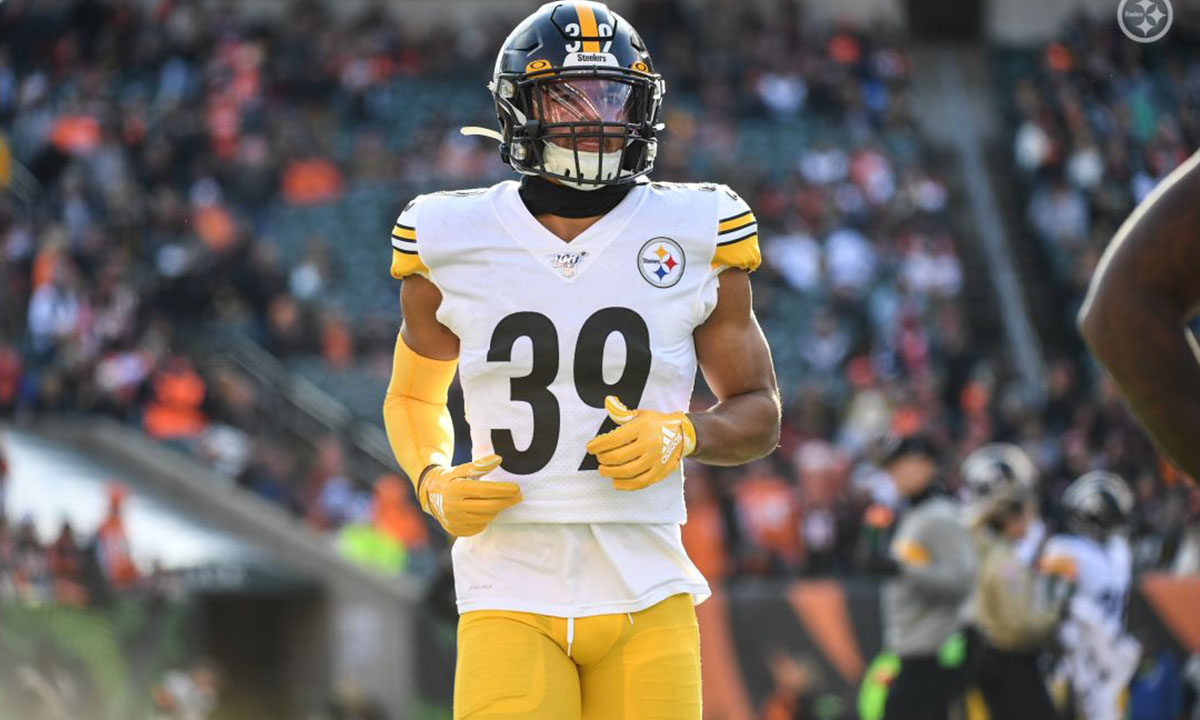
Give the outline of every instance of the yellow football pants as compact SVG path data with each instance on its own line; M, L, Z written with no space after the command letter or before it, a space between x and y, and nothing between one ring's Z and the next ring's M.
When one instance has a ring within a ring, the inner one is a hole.
M691 596L680 594L633 614L603 615L571 619L511 611L479 611L464 613L459 620L453 718L462 720L697 720L701 717L699 633Z

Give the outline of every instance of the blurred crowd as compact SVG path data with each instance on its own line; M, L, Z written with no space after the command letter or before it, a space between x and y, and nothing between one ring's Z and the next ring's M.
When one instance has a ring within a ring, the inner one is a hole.
M689 520L682 530L690 554L709 579L754 575L804 576L849 573L869 568L870 560L887 543L896 514L904 505L877 464L876 448L854 453L843 439L858 407L872 406L871 412L886 413L886 390L873 381L856 393L849 412L823 408L824 425L814 424L815 432L786 435L777 454L738 471L691 464L687 467ZM1034 458L1039 473L1039 508L1050 530L1062 528L1061 495L1071 480L1092 469L1105 468L1121 474L1132 486L1138 500L1129 528L1136 569L1170 569L1189 574L1200 574L1200 492L1157 456L1149 441L1134 424L1109 380L1102 380L1095 388L1076 372L1074 364L1064 360L1050 368L1050 398L1039 408L1010 395L991 403L984 397L978 410L966 422L985 426L961 436L942 435L939 485L954 495L962 492L959 464L968 452L982 444L977 438L1015 442ZM993 392L993 388L968 388L964 394Z
M41 537L32 516L13 520L6 506L11 468L0 443L0 604L10 612L19 607L33 609L50 607L78 610L116 607L118 600L132 601L115 614L128 613L124 630L131 631L147 611L150 616L162 600L178 597L181 586L158 565L143 573L133 560L124 520L125 487L115 482L106 489L107 509L94 533L82 534L65 519L53 538ZM86 632L73 632L66 641L54 642L43 626L52 626L55 621L42 614L36 630L29 618L9 620L26 624L0 644L0 683L6 691L0 703L5 712L19 712L23 718L54 720L69 717L96 717L118 701L99 687L96 657L88 652L98 629L119 653L108 661L153 657L156 646L147 653L147 637L109 627L89 627ZM146 699L153 720L200 720L209 717L216 705L220 682L218 670L210 661L198 659L188 667L166 671Z
M1149 46L1129 42L1107 18L1094 20L1081 16L1068 23L1057 39L1032 52L1021 52L1001 60L1021 75L1012 81L1007 104L1014 116L1013 163L1028 191L1026 221L1047 250L1055 276L1070 301L1064 310L1073 321L1103 249L1130 212L1151 190L1200 145L1200 53L1197 49L1197 28L1180 21L1165 41Z
M226 477L332 535L348 555L391 573L441 540L423 525L402 479L353 471L352 448L337 435L303 439L280 430L272 392L212 355L226 333L248 337L285 362L369 390L361 404L343 398L356 414L376 423L398 318L383 230L416 192L492 183L511 176L489 143L457 134L458 126L493 122L485 85L496 48L514 18L483 18L467 27L412 28L377 8L349 20L329 17L324 3L293 1L284 24L240 18L231 3L112 0L11 0L0 7L0 157L13 157L0 207L0 415L83 411L113 416L192 454ZM921 137L910 111L910 62L901 44L884 29L811 29L797 3L717 3L701 18L677 0L635 0L626 16L641 30L668 80L667 131L655 178L726 181L750 201L759 219L765 263L754 277L755 305L774 351L785 402L783 441L774 457L734 471L690 466L688 543L710 577L851 572L889 523L897 501L870 460L879 437L923 431L941 438L952 461L991 439L1019 441L1041 465L1049 514L1066 479L1098 465L1122 471L1139 492L1144 564L1167 563L1197 504L1161 466L1109 387L1072 360L1052 365L1043 402L1011 382L999 339L971 335L953 182ZM1062 104L1071 107L1071 74L1052 96L1022 89L1063 161L1098 113L1073 112L1077 125L1053 125ZM1196 129L1162 106L1137 157L1160 157L1145 171L1158 178ZM1171 66L1181 93L1195 87L1195 64ZM1144 185L1126 154L1130 199ZM1092 130L1091 147L1103 157L1114 144ZM1093 49L1078 64L1097 76Z
M0 213L5 280L0 353L0 408L6 413L95 412L140 424L149 435L192 452L222 473L327 531L380 514L368 478L348 477L343 443L332 437L302 446L272 429L264 391L227 366L207 363L201 341L223 328L245 333L281 359L319 357L323 368L386 379L395 315L395 286L380 285L390 298L353 311L328 301L357 273L337 251L344 237L278 237L282 217L298 208L338 207L359 187L382 183L392 189L391 214L416 191L496 181L510 174L487 145L457 136L457 124L489 121L488 99L481 87L495 46L511 20L420 33L377 13L335 23L317 3L296 2L286 26L244 21L214 5L64 0L44 3L12 2L0 9L0 89L5 147L36 183L12 182ZM851 391L851 359L867 357L903 400L912 397L903 380L929 373L944 344L962 346L963 321L952 305L963 276L946 219L946 185L924 165L915 129L905 110L908 60L884 34L810 33L789 3L770 16L726 6L727 20L762 42L736 43L671 2L640 2L631 11L671 80L673 96L659 178L680 180L721 178L752 198L764 232L767 266L760 275L758 303L793 392L804 377L823 379L806 387L829 406L843 402ZM432 98L471 97L461 116L437 111L419 126L397 133L406 97L440 82ZM385 280L386 246L378 242L376 275Z
M992 440L1017 443L1035 459L1042 482L1040 507L1051 529L1062 527L1060 498L1067 483L1091 469L1115 470L1131 483L1139 500L1131 530L1136 567L1199 572L1194 551L1200 534L1200 495L1159 456L1129 415L1110 381L1081 353L1050 360L1040 400L1008 378L1003 357L971 332L959 307L963 277L953 241L953 199L934 176L926 176L910 188L912 200L883 207L883 216L900 217L899 227L873 223L864 246L881 259L848 263L853 270L868 268L857 288L838 279L855 275L839 271L841 229L818 231L825 250L802 230L802 246L785 222L763 240L767 264L755 287L758 310L765 321L783 380L790 364L805 371L786 400L781 448L773 457L739 470L689 466L689 523L683 528L689 549L709 578L743 575L807 575L858 571L887 535L899 503L874 461L871 445L886 433L931 432L945 449L940 485L959 493L958 463L972 450ZM1064 309L1070 327L1103 247L1135 205L1200 143L1200 59L1184 28L1169 53L1152 53L1124 39L1112 22L1077 20L1038 52L1039 73L1015 72L1014 100L1020 120L1014 139L1016 163L1029 183L1027 220L1053 257L1054 276L1071 302ZM807 295L832 288L834 301L815 314L809 334L798 328L772 335L772 320L787 303L789 288ZM845 162L843 150L816 146L801 149L798 181L828 153ZM848 336L836 327L857 312L869 332ZM786 343L801 345L801 362L789 364ZM887 114L903 117L903 93ZM896 119L883 127L884 138L904 123ZM846 210L838 206L833 223L845 222ZM823 198L825 208L837 207L835 195ZM878 308L900 308L880 317Z
M122 511L126 491L122 485L114 483L107 489L107 511L92 536L81 536L68 520L63 520L54 538L41 538L32 516L26 516L16 521L6 516L3 500L9 483L7 462L0 447L0 602L15 602L32 606L55 604L80 608L107 603L117 594L131 592L164 593L167 589L166 579L160 567L143 576L132 559Z
M1066 24L1057 38L1037 48L996 52L1002 105L1009 109L1012 133L1012 169L1024 193L1024 226L1035 237L1048 260L1048 275L1067 327L1072 327L1104 248L1131 211L1200 144L1200 56L1196 25L1181 18L1169 36L1151 46L1128 42L1113 23L1080 15ZM1073 337L1063 348L1067 354L1052 366L1050 380L1052 393L1059 380L1074 386L1065 395L1071 402L1058 401L1063 452L1070 452L1073 446L1092 455L1094 464L1118 469L1133 483L1138 497L1144 562L1169 560L1176 539L1196 532L1197 514L1195 494L1183 488L1175 471L1160 460L1114 398L1112 387ZM1195 562L1185 556L1180 563L1193 568Z
M191 452L221 473L289 510L320 530L338 531L378 519L393 530L407 521L408 496L370 477L347 480L340 445L334 440L304 444L274 429L262 390L229 368L207 364L201 343L222 327L244 332L278 355L322 354L335 366L350 347L348 321L325 322L320 291L331 262L319 244L302 257L284 257L268 233L271 206L325 204L340 196L346 176L390 175L396 168L361 169L376 158L398 162L400 155L361 149L339 157L331 128L358 118L363 85L424 72L446 45L442 36L403 37L397 24L375 38L359 34L376 23L372 16L342 25L331 23L318 3L296 3L290 23L277 27L237 21L230 5L70 1L5 3L0 13L0 158L16 160L0 176L8 190L0 196L0 415L94 412L139 425L151 436ZM425 529L404 528L391 536L420 550ZM355 556L363 554L362 532L341 540ZM370 349L369 333L358 334L354 347ZM397 498L384 508L377 498Z

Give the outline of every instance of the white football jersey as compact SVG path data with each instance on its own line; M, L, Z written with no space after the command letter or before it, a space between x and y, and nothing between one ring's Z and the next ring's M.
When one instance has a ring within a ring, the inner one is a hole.
M1034 567L1040 552L1043 548L1043 544L1047 539L1047 531L1044 521L1039 517L1035 517L1031 522L1026 532L1017 542L1014 551L1018 559L1027 566Z
M460 613L482 610L504 610L564 617L578 617L639 612L675 594L689 594L697 605L710 595L709 586L684 549L679 525L602 523L586 524L492 524L476 535L456 539L452 551L457 606Z
M1109 627L1115 631L1124 627L1124 614L1131 581L1131 558L1127 541L1119 536L1110 537L1107 542L1102 544L1093 539L1076 535L1055 535L1048 540L1042 552L1043 563L1053 564L1062 559L1068 560L1075 568L1076 596L1085 598L1100 611Z
M603 407L605 395L617 395L628 407L670 412L687 410L698 365L692 335L716 305L718 273L729 265L717 257L719 247L739 251L753 245L753 263L758 265L755 218L743 201L724 185L639 183L616 207L568 244L531 216L518 195L519 183L509 180L488 188L420 196L403 211L393 232L393 275L422 272L440 289L443 299L436 318L460 339L459 372L475 458L497 452L504 462L489 478L521 485L523 501L498 515L497 523L682 523L685 518L681 469L643 491L616 491L584 447L594 437L615 427Z
M617 394L627 405L669 411L687 409L696 367L692 332L715 307L718 273L730 267L754 270L760 262L756 218L740 197L722 185L641 184L591 229L566 244L533 219L521 201L514 181L487 189L421 197L405 209L392 232L392 276L421 274L437 284L444 298L437 317L461 338L460 370L475 457L495 450L505 456L505 467L489 476L521 483L524 501L502 513L482 534L456 540L452 551L459 612L493 609L572 617L640 611L674 594L689 593L697 604L710 594L705 581L685 552L677 525L684 520L680 472L649 488L623 494L587 465L585 442L608 426L602 406L604 394Z
M1064 653L1053 675L1056 683L1064 683L1072 692L1078 714L1091 720L1118 720L1125 716L1121 698L1136 668L1141 652L1140 644L1125 631L1125 609L1131 582L1131 555L1127 539L1115 534L1104 543L1077 535L1056 535L1048 540L1042 555L1044 566L1073 568L1076 586L1069 611L1057 634Z

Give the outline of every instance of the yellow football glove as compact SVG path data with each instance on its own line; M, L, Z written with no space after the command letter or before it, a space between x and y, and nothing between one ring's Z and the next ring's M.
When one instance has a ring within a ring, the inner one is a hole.
M418 491L421 507L436 518L449 535L463 537L479 534L499 512L521 501L520 487L514 483L489 481L479 479L498 466L502 460L500 456L493 454L473 461L448 468L438 465L432 466L423 473Z
M629 410L615 395L605 397L605 407L611 418L619 425L616 429L593 438L586 446L588 451L598 457L600 474L613 480L613 487L619 490L639 490L660 481L673 471L683 459L695 450L696 441L694 425L684 412L665 413L649 410Z

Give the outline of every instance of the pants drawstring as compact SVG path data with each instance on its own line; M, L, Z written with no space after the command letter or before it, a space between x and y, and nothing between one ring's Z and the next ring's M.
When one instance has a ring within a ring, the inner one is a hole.
M568 657L571 657L574 635L574 618L569 617L567 618L566 635L566 653ZM631 626L634 624L633 618L631 613L627 612L626 615Z

